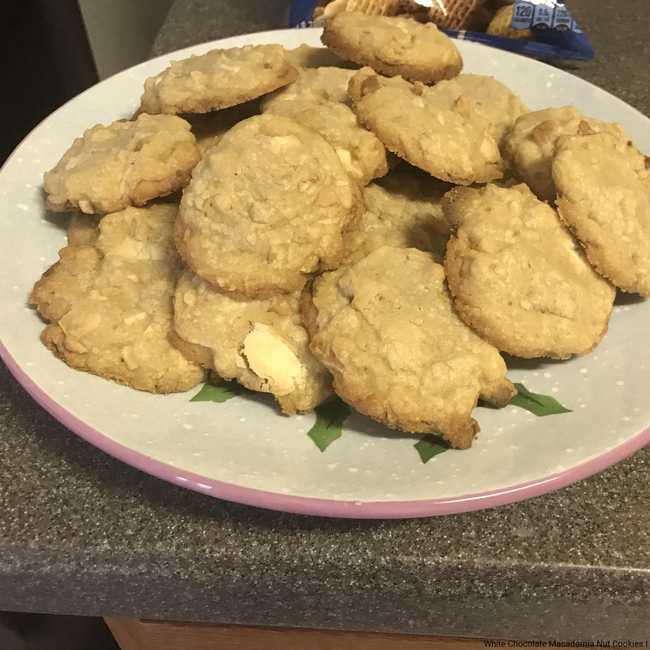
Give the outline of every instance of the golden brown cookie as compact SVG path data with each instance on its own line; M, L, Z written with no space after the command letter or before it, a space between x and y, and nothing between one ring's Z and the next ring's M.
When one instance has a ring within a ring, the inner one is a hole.
M290 83L296 78L297 72L288 60L284 48L279 45L250 45L245 47L212 50L203 55L190 57L173 63L159 74L146 80L140 110L145 113L155 114L204 113L237 105L254 99Z
M385 147L375 135L360 125L354 112L346 105L330 101L322 101L314 102L297 100L292 102L273 103L265 113L285 116L318 133L333 147L346 171L361 185L366 185L373 179L384 176L388 172L387 155Z
M290 293L300 290L310 275L316 270L337 267L343 252L342 232L359 211L359 189L343 167L334 149L318 134L285 117L273 115L262 115L242 122L226 133L217 145L209 149L195 171L190 184L183 195L177 226L176 242L182 257L194 272L223 290L249 297L269 296L275 293Z
M280 295L261 300L238 299L218 291L187 270L178 281L175 294L174 325L176 334L187 343L203 351L197 358L224 378L236 380L251 390L274 394L285 414L311 410L331 395L331 379L328 372L310 353L307 333L301 322L298 294Z
M552 167L553 178L558 192L558 206L561 217L583 245L588 259L598 272L624 291L640 294L650 298L650 173L648 169L648 160L629 143L609 133L562 137L558 141Z
M450 192L443 201L445 212L455 231L447 246L445 265L449 286L458 315L484 339L502 351L524 358L545 357L561 359L591 351L606 333L615 295L613 287L593 271L579 246L563 226L555 210L537 199L527 186L521 184L510 188L488 185L481 189L458 188Z
M307 69L325 67L331 66L336 67L354 67L354 65L344 61L333 52L327 48L323 47L314 47L304 44L296 48L286 51L286 56L289 61L294 67Z
M450 79L459 74L463 67L462 57L451 39L444 34L432 23L422 24L411 18L379 16L342 12L326 22L321 41L341 57L372 68L376 71L387 76L401 76L406 79L430 84L445 79Z
M96 242L99 235L99 231L98 226L100 222L100 217L84 215L77 213L73 213L70 217L67 233L68 246L93 246Z
M141 206L152 199L172 193L185 186L200 156L195 140L186 121L174 116L141 115L134 121L119 120L107 126L97 125L89 129L73 143L53 169L44 174L44 184L48 209L59 212L77 210L88 214L114 212L132 205Z
M302 71L297 81L283 89L263 102L263 109L265 113L280 115L291 118L304 126L318 132L334 148L345 169L361 184L365 185L375 178L385 175L388 170L385 148L376 136L360 125L354 112L344 103L348 101L347 90L348 83L353 71L336 68L320 68Z
M208 148L217 143L224 134L239 122L261 113L260 100L253 100L230 108L203 114L189 114L182 116L190 123L192 132L196 138L197 144L202 156Z
M541 200L552 201L556 198L556 191L552 177L551 167L557 139L565 135L576 135L581 123L587 123L590 129L597 132L608 132L624 140L627 139L621 127L617 124L604 122L594 118L587 118L572 106L557 108L550 108L525 114L518 118L510 132L505 137L503 151L506 161L515 174L530 187Z
M506 86L491 76L471 74L462 74L451 80L438 83L435 88L439 102L443 102L447 105L454 105L459 112L468 115L472 113L490 125L491 133L500 146L507 132L511 129L518 118L528 112L526 105ZM353 75L348 86L348 93L353 102L358 101L363 93L364 85L368 79L372 79L374 73L366 68ZM393 85L399 88L399 78L388 79L379 77L381 85ZM374 83L372 80L369 84L371 88Z
M331 66L311 69L301 70L296 81L274 93L263 98L262 103L263 110L267 110L273 107L286 102L293 102L298 100L314 102L324 100L349 104L348 87L350 80L355 74L354 70Z
M500 179L503 175L503 164L497 140L497 126L489 121L489 111L466 94L457 95L464 90L454 82L441 82L432 87L409 83L397 76L389 80L363 68L350 82L349 91L354 103L354 109L361 123L376 134L389 150L435 177L453 183L466 185Z
M432 253L437 262L442 262L449 233L449 225L443 213L441 199L450 186L409 165L401 164L384 178L367 186L363 192L365 210L356 225L346 236L344 263L356 262L374 250L383 246L414 248Z
M456 448L469 448L479 425L470 416L480 396L502 407L516 392L506 377L506 365L496 349L481 340L455 314L445 284L444 270L429 254L413 249L382 247L356 263L315 279L312 299L304 299L303 318L312 338L311 349L334 376L334 390L347 402L361 412L394 428L413 433L439 432Z
M456 102L457 111L463 109L468 113L473 112L491 125L492 135L500 146L504 143L504 137L512 128L518 118L528 112L527 105L506 86L492 76L473 74L462 74L453 79L436 85L437 92L447 97L448 102Z
M130 208L104 217L99 224L96 242L89 245L69 245L60 252L60 260L35 284L30 301L50 324L43 330L42 341L69 366L148 392L165 393L186 391L201 382L205 375L199 366L186 360L167 340L172 327L172 298L179 269L179 261L173 245L173 227L177 209L174 205L155 205L145 209Z

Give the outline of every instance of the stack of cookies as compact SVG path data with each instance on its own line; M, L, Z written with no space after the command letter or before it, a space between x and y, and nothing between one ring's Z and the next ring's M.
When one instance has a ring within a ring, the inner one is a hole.
M30 300L48 322L42 341L69 365L150 392L188 391L210 372L274 396L285 414L309 411L335 393L362 413L405 432L442 434L454 448L469 448L479 427L471 414L479 399L504 407L515 393L500 351L523 357L565 358L592 350L606 332L616 287L650 296L650 183L644 161L618 126L586 118L570 107L532 113L509 89L492 77L462 73L462 57L452 42L434 26L403 17L340 12L328 19L322 38L329 50L302 47L290 52L275 44L213 51L174 63L146 82L137 118L88 129L44 178L48 207L56 211L76 211L59 261L36 283Z

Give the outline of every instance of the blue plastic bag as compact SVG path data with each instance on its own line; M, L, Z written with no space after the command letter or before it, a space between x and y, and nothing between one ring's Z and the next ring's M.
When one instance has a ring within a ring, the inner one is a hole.
M317 5L317 0L294 0L291 5L289 17L289 26L302 28L313 26L314 11Z
M512 27L516 29L529 29L533 33L534 39L516 39L488 34L484 32L444 30L450 37L481 43L543 60L562 59L591 59L594 55L593 47L572 16L564 0L514 0ZM290 27L308 27L314 25L314 11L318 3L317 0L294 0L290 12ZM432 4L424 1L420 4Z

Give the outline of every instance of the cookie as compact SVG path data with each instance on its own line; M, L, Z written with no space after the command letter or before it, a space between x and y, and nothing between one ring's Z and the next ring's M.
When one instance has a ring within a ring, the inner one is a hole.
M295 82L266 97L262 101L262 110L267 110L279 104L300 100L307 101L318 101L325 100L349 104L348 87L350 80L355 74L354 70L331 66L329 67L321 67L313 69L301 70Z
M280 295L262 300L248 300L235 298L216 290L192 273L186 270L177 284L174 303L174 326L176 334L184 341L195 346L194 358L227 379L234 379L251 390L274 394L284 413L289 415L300 411L310 411L331 395L331 381L328 371L311 355L307 333L302 324L299 309L299 294Z
M97 216L91 216L75 213L71 215L68 225L67 238L68 246L94 246L99 236L99 231L98 227L101 219Z
M503 177L503 163L496 138L496 126L487 120L488 111L465 95L457 95L458 86L452 82L441 82L433 87L410 83L396 77L389 80L363 68L351 80L349 90L357 116L362 124L375 133L388 149L413 165L426 171L436 178L457 184L467 185L477 182L486 182Z
M491 125L491 133L499 145L503 144L505 135L510 131L518 118L528 112L527 106L506 86L491 76L472 74L462 74L451 80L442 82L435 87L440 96L446 96L448 103L455 102L457 110L477 115Z
M317 132L334 148L345 169L360 184L365 185L373 179L385 175L388 171L385 147L376 136L360 125L354 112L341 101L347 100L347 84L353 72L335 68L321 68L304 72L296 82L263 103L264 112L291 118L304 126Z
M587 353L597 345L606 333L615 295L615 290L590 267L580 247L563 226L555 210L540 200L525 185L521 184L510 188L488 185L480 189L458 188L450 192L443 201L445 212L455 231L447 246L445 265L449 287L457 313L482 338L500 350L524 358L547 357L559 359Z
M190 57L173 63L159 74L146 80L140 106L141 112L153 114L204 113L237 105L271 92L295 80L298 73L288 60L284 48L279 45L250 45L245 47L212 50L203 55Z
M60 259L36 284L31 295L31 302L49 323L42 334L42 341L68 365L144 391L166 393L186 391L203 381L205 373L199 366L186 360L167 340L172 327L172 299L179 269L179 261L173 245L173 226L177 210L174 205L155 205L145 209L131 208L105 216L99 224L96 242L90 245L69 245L60 252Z
M315 47L304 44L291 50L287 50L285 54L289 62L296 68L303 68L308 69L332 66L333 67L350 67L354 65L344 61L333 52L327 48L323 47Z
M401 77L386 77L381 75L377 75L372 68L364 67L353 74L349 81L347 91L351 106L355 106L362 99L364 95L384 87L393 87L397 89L409 89L413 86Z
M472 116L489 124L492 137L501 145L507 132L511 129L518 118L529 110L518 96L503 84L491 76L471 74L462 74L453 79L438 83L435 88L435 95L439 101L447 105L453 105L459 113ZM358 101L363 93L364 82L373 76L367 67L353 76L348 86L348 92L353 102ZM384 78L379 81L383 85L388 85L388 81Z
M626 140L624 132L618 124L609 123L593 118L585 118L575 107L567 106L559 108L551 108L528 113L518 118L504 140L503 154L509 166L535 193L541 200L552 201L556 198L556 190L552 177L551 166L557 140L562 136L576 135L581 122L587 123L591 129L597 132L607 132Z
M498 405L506 405L516 392L506 377L506 365L496 349L480 339L455 315L445 283L444 271L429 254L418 250L382 247L356 263L323 275L314 281L312 298L303 300L303 319L312 337L311 348L316 357L330 370L334 379L334 390L347 402L361 412L391 427L414 433L438 432L455 448L469 448L479 425L470 416L480 396Z
M404 163L392 171L384 178L367 186L363 191L365 209L356 226L346 235L344 262L349 263L358 261L383 245L401 248L415 248L432 253L436 262L442 262L449 233L449 226L442 209L441 198L451 187Z
M619 288L650 298L650 173L648 169L648 159L619 137L608 132L589 135L562 137L558 141L552 167L553 178L558 192L557 202L560 215L584 247L587 257L596 270Z
M387 76L401 76L406 79L430 84L457 76L464 66L461 55L451 39L444 34L432 23L422 24L411 18L378 16L343 12L326 21L321 41L340 56L361 65L370 67Z
M253 100L230 108L203 114L188 114L183 117L190 123L192 132L196 138L197 144L202 156L208 148L217 143L224 134L239 122L261 113L260 100Z
M74 210L89 214L119 211L130 206L141 206L152 199L172 193L185 186L189 180L192 170L201 157L188 123L176 116L159 116L141 115L134 121L117 121L107 126L97 125L89 129L73 143L53 169L44 174L44 184L48 209L58 212Z
M360 125L354 112L343 104L329 101L311 102L298 100L294 102L285 102L272 105L267 113L288 117L319 134L334 148L345 170L361 185L366 185L373 179L384 176L388 172L387 155L385 147L375 135Z
M343 252L343 230L357 215L360 200L358 187L343 167L334 149L318 134L290 119L274 115L261 115L240 123L227 132L216 146L210 148L195 170L191 182L184 192L177 224L176 243L182 257L193 271L220 289L249 297L269 296L275 293L290 293L300 290L310 275L318 270L337 267Z

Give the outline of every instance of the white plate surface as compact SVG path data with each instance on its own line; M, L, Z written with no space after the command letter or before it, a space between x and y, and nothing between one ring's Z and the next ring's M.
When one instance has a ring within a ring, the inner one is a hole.
M650 354L647 337L650 326L650 304L629 299L615 308L607 337L592 355L561 363L521 363L509 376L534 391L555 396L573 413L541 418L511 406L499 411L480 408L475 413L482 430L471 450L447 452L422 465L409 436L396 434L358 415L348 419L343 437L322 454L305 434L314 422L312 414L288 419L279 415L268 399L237 398L223 404L188 402L191 394L167 396L143 394L68 368L38 342L43 323L25 301L34 282L57 258L57 251L64 245L65 232L45 210L41 188L42 173L53 166L75 137L92 124L130 116L136 108L144 79L162 70L170 60L202 53L214 47L277 42L289 47L319 43L319 30L285 30L238 37L194 47L144 63L102 82L65 105L36 128L17 149L0 173L0 238L3 254L0 263L0 294L4 302L0 322L0 351L14 374L45 407L86 439L125 461L163 478L213 495L265 507L330 516L399 517L466 511L534 496L596 472L648 443ZM586 114L621 123L642 150L650 153L650 119L604 91L565 72L519 56L460 41L466 71L493 75L519 93L532 109L571 104Z

